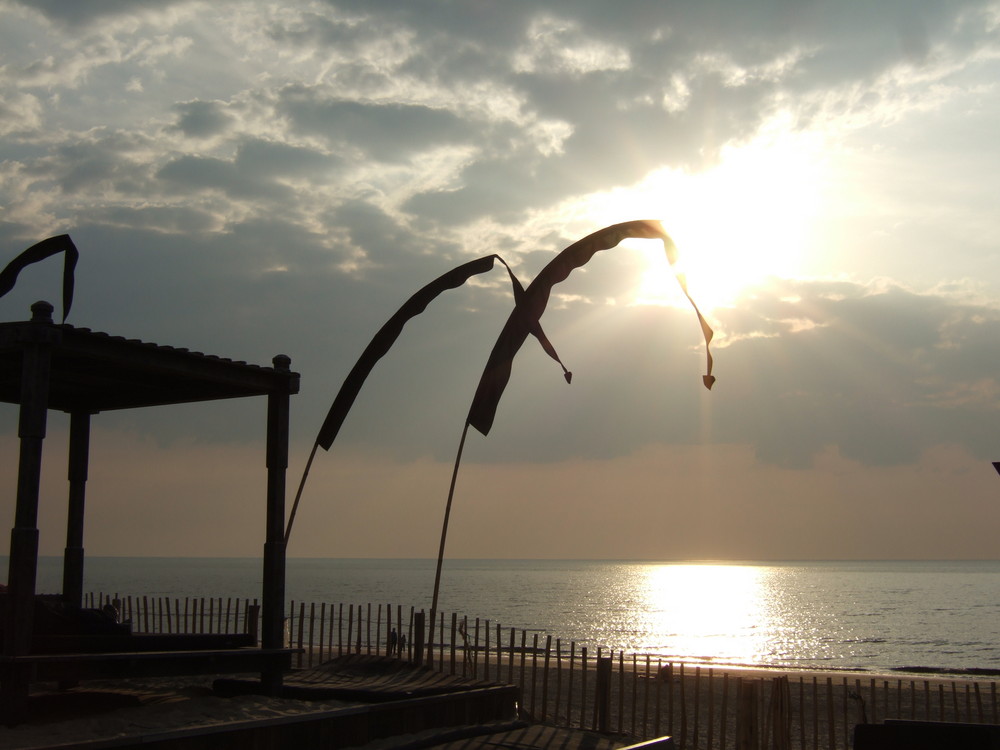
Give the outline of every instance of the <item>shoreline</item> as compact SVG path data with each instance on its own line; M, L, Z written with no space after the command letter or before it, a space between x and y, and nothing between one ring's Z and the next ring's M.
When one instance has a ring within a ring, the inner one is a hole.
M715 661L705 658L668 656L654 653L635 653L640 667L644 667L646 656L654 663L682 665L687 667L736 672L757 672L837 676L860 675L873 678L912 679L935 678L949 680L1000 680L1000 667L973 667L955 668L924 665L909 665L894 667L853 667L768 664L755 664ZM541 661L545 654L545 648L517 647L513 650L516 659L523 653L526 661L530 661L536 655ZM434 650L441 658L450 659L450 644L434 644ZM482 656L486 650L482 645L474 647L470 645L467 650ZM490 648L490 663L496 663L497 651L495 646ZM609 649L601 647L602 655L619 653L621 649ZM510 658L510 650L504 647L501 657L505 661ZM592 662L597 651L589 651L588 659ZM562 653L563 660L569 659L569 651L564 649ZM552 650L550 660L555 661L556 651ZM463 649L457 646L455 654L461 654ZM307 653L310 649L310 645L304 645ZM630 656L635 652L628 652Z

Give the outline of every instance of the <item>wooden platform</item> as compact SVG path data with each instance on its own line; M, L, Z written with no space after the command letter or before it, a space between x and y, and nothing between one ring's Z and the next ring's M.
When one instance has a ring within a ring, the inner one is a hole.
M358 747L386 739L420 734L440 728L475 728L472 733L487 731L492 727L511 729L516 707L517 688L509 686L494 686L455 693L332 710L300 715L234 722L179 730L153 731L142 735L45 746L45 750L67 750L71 747L83 750L127 749L148 750L253 750L267 748L293 748L335 750ZM393 740L381 747L400 746Z
M395 735L385 735L376 724L356 721L371 709L346 709L323 717L271 719L239 723L199 730L184 730L145 735L140 738L124 738L88 741L69 745L52 745L37 750L187 750L257 750L267 748L291 748L337 750L352 748L359 750L519 750L671 750L677 746L669 736L637 744L628 744L626 738L607 736L587 731L513 721L490 721L469 726L446 727ZM381 710L371 716L382 722L388 714Z
M275 356L269 368L53 323L51 303L40 301L33 304L29 321L0 323L0 401L18 405L19 448L14 523L10 539L7 588L0 607L0 721L15 725L25 713L32 681L49 679L69 681L99 677L188 674L257 670L272 691L281 684L282 672L290 666L290 651L283 650L285 583L285 478L288 462L290 396L299 391L299 375L291 371L289 357ZM147 646L141 653L135 650L136 643L82 647L40 643L49 636L125 635L82 608L84 517L90 450L91 417L105 411L246 397L267 397L266 446L262 456L268 479L261 485L266 502L261 601L261 648ZM39 490L48 411L54 409L70 414L67 527L62 590L48 611L35 591L40 533L38 528ZM70 250L76 251L68 237L54 238Z
M238 648L217 650L163 651L96 653L33 654L19 656L0 656L0 677L6 679L17 676L30 682L43 681L73 681L95 679L205 674L243 673L274 669L284 671L290 668L292 656L297 649L272 649Z
M455 675L442 674L426 667L419 667L394 657L365 655L346 655L331 660L311 669L286 673L279 693L280 697L302 700L340 700L367 703L382 703L411 698L450 694L478 688L495 687L497 683ZM214 682L214 692L224 696L261 692L260 682L256 680L220 678Z
M255 647L256 643L255 635L248 633L222 634L207 633L195 634L171 634L144 633L140 634L34 635L30 654L74 654L136 652L214 650Z

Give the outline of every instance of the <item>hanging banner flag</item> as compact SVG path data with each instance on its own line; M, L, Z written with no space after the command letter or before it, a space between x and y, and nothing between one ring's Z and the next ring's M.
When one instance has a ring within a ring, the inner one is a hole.
M78 250L69 236L65 234L45 239L28 248L12 260L0 273L0 298L12 290L21 271L29 265L60 253L64 253L63 290L63 310L62 319L64 323L72 305L74 287L75 269L79 256Z
M511 313L489 357L473 400L467 421L485 436L491 429L499 403L510 377L513 360L529 333L534 333L538 328L554 285L566 279L574 269L582 267L599 251L611 249L627 238L660 239L671 267L676 263L678 254L676 246L658 221L636 220L610 226L593 233L566 248L547 264L526 289L522 299ZM707 370L702 382L710 390L716 379L712 374L713 361L709 346L714 333L688 292L686 280L682 274L676 274L679 284L696 312L706 344Z
M496 260L505 266L512 284L516 307L525 296L525 290L502 257L494 254L468 262L449 271L417 291L382 327L374 336L348 375L338 392L318 435L316 442L328 452L363 384L376 364L389 350L401 333L406 323L424 311L430 302L443 292L461 286L474 276L492 270ZM538 339L545 351L562 366L568 380L570 376L539 324L530 330Z

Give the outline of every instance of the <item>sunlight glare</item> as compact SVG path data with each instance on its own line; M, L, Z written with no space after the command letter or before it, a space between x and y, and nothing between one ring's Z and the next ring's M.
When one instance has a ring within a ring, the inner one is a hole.
M703 310L731 306L742 292L773 277L788 277L800 272L802 254L808 244L810 227L820 205L822 178L822 138L816 134L792 133L779 123L743 146L724 146L718 165L699 174L665 168L651 173L638 185L586 198L588 215L598 217L595 223L606 224L633 218L659 218L681 253L678 271L686 274L692 296ZM637 240L630 243L640 250L646 266L639 288L635 290L634 304L686 306L658 242Z
M645 584L646 612L655 622L650 624L650 631L669 634L668 641L659 645L653 650L673 656L734 664L750 664L758 661L767 648L759 639L767 632L768 598L762 577L762 569L757 566L713 564L672 564L649 566Z

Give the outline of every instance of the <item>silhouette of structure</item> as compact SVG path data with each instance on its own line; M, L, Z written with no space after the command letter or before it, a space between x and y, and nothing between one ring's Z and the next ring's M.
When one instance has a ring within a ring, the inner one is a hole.
M276 355L272 367L262 367L181 349L121 338L52 321L52 304L35 302L30 321L0 323L0 400L18 405L20 450L14 525L11 532L8 591L0 596L0 709L8 723L23 715L31 682L50 680L72 681L101 676L135 676L227 671L260 671L264 690L274 693L281 687L282 672L291 666L291 650L282 648L285 586L285 477L288 457L290 396L299 390L299 374L290 371L290 358ZM38 602L35 591L39 532L37 526L41 461L48 409L70 413L68 528L60 606L81 613L84 561L83 530L91 416L103 411L256 396L267 396L266 499L266 539L263 552L261 648L243 638L222 643L192 636L95 635L64 633L54 638L35 627Z

